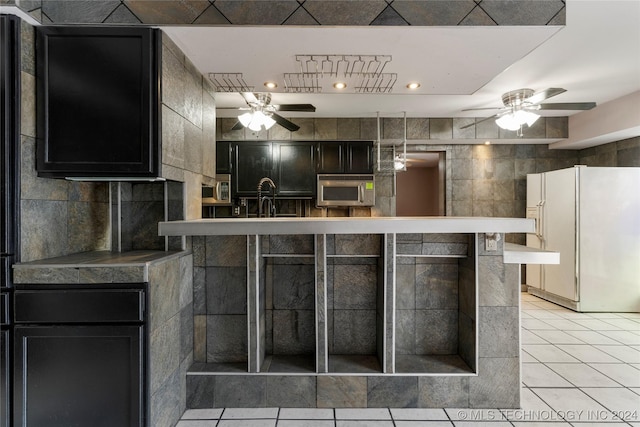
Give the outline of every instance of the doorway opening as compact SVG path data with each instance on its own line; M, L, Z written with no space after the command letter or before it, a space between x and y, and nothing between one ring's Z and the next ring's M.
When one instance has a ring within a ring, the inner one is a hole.
M406 154L406 171L396 172L396 216L445 216L445 185L446 179L445 152L408 152Z

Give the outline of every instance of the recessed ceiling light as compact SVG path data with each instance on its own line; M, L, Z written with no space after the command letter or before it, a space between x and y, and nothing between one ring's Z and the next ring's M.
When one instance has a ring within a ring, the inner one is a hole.
M333 84L333 87L340 90L343 89L345 89L347 87L346 83L342 82L337 82Z
M492 142L488 140L484 142L484 145L490 145L491 143Z
M277 88L277 83L268 81L264 83L264 86L269 89L273 89Z
M414 90L420 87L420 83L414 82L412 82L408 84L407 83L406 87L411 90Z

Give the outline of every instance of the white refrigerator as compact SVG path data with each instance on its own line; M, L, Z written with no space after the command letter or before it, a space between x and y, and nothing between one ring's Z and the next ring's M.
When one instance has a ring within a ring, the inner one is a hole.
M536 218L536 233L527 234L527 246L560 253L560 263L556 265L526 265L526 284L530 293L577 311L586 312L640 312L640 168L622 167L595 167L577 166L572 168L537 174L527 174L527 218Z

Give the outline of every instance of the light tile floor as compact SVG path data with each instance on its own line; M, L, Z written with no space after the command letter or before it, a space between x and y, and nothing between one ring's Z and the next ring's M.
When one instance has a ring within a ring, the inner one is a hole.
M613 427L613 424L640 427L640 313L577 313L523 292L522 297L522 383L521 409L410 409L388 408L351 409L257 408L238 408L187 410L176 427L416 427L472 427L493 426L536 427L540 424L553 427L569 426L580 427Z

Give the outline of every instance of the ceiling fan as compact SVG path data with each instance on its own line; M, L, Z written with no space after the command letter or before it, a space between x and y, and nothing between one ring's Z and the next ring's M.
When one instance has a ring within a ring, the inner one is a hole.
M247 113L242 114L238 117L239 121L232 127L232 130L238 130L247 127L255 131L259 131L263 125L266 130L276 123L293 132L298 130L299 126L288 120L276 113L281 111L294 112L315 112L316 108L310 104L271 104L271 93L264 93L239 92L249 106L237 108L239 110L247 110Z
M565 92L567 89L559 88L549 88L539 92L534 92L532 89L524 88L506 92L502 96L503 107L474 108L462 110L464 111L483 110L500 110L494 115L461 127L460 129L464 129L495 117L496 122L501 128L518 132L517 136L522 136L522 126L526 123L529 127L540 117L534 111L543 110L590 110L596 106L596 102L558 103L542 103L542 101Z

